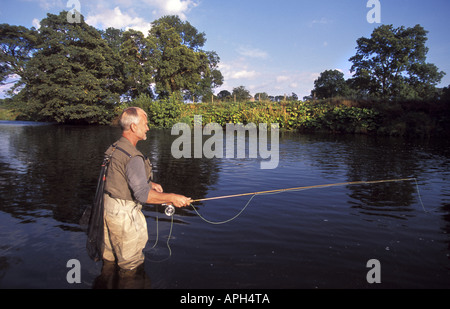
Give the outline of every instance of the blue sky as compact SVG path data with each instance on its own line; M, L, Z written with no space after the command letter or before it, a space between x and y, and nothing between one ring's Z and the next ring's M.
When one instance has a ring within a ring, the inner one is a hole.
M337 69L342 71L348 79L351 75L349 58L355 54L356 40L361 37L369 37L373 29L383 24L392 24L396 27L402 26L411 27L419 23L429 32L427 45L429 49L427 61L436 65L441 70L447 73L439 86L448 86L450 82L450 17L450 1L446 0L379 0L381 7L381 24L367 22L367 14L372 8L367 6L369 0L276 0L99 0L0 0L0 23L38 27L41 19L45 18L47 13L57 13L71 8L70 2L78 2L87 22L99 29L110 27L127 29L132 28L147 32L152 21L164 15L175 14L188 21L200 31L205 32L207 40L205 50L215 50L221 58L220 68L225 78L225 84L215 92L225 89L230 91L235 87L243 85L253 94L266 91L269 95L279 95L295 93L301 98L310 94L314 81L320 73L328 69Z

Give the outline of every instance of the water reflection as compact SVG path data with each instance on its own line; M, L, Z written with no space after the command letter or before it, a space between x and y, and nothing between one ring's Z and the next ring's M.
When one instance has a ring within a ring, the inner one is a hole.
M101 273L95 280L92 287L94 289L151 289L151 283L150 279L146 273L145 268L143 264L137 268L133 270L125 270L121 269L113 262L104 261L102 268Z
M417 260L407 260L400 273L410 273L411 267L421 267L423 259L429 268L412 272L415 279L423 280L423 273L443 273L434 286L442 286L448 272L450 254L450 191L448 185L450 174L450 149L448 141L422 140L409 141L404 139L346 135L304 135L282 131L280 138L280 163L276 170L260 170L258 161L246 159L174 159L170 152L173 137L168 130L150 130L147 141L138 143L138 148L150 157L155 169L155 181L163 185L166 192L174 192L198 199L214 196L332 183L417 177L428 215L424 213L419 205L416 183L411 181L364 185L354 185L337 188L260 197L256 198L246 213L234 222L217 230L201 221L192 209L176 210L173 240L179 254L171 257L170 267L163 263L136 273L135 280L122 280L116 268L106 265L100 270L86 268L92 278L88 286L104 288L128 286L130 282L146 287L151 286L148 274L150 268L153 285L167 287L192 286L221 287L215 278L219 273L223 286L235 287L232 282L242 282L251 287L296 287L308 277L317 281L318 273L333 274L336 259L347 258L339 263L348 271L367 257L373 248L391 248L380 257L392 261L392 243L400 243L401 256L418 256ZM119 128L47 125L43 126L7 125L0 123L0 208L2 221L0 235L0 284L17 283L11 277L23 275L22 267L35 267L34 286L40 286L43 273L63 273L55 286L66 287L64 262L77 256L89 265L84 249L85 237L78 223L85 208L91 204L104 151L119 138ZM207 203L196 205L205 217L218 221L232 218L245 204L246 200ZM167 237L170 221L163 214L164 208L147 204L143 211L149 221L149 233L154 236L156 228L154 222L159 217L161 239ZM347 275L342 272L327 284L337 287ZM417 245L416 239L431 239L430 243ZM345 248L333 255L329 248ZM223 265L219 270L210 272L212 266ZM64 265L56 271L50 265ZM163 250L167 250L165 241L160 241ZM376 230L381 225L389 229ZM270 281L265 275L270 270ZM402 284L411 279L403 278Z
M2 154L2 168L0 176L2 180L2 210L10 213L19 218L26 220L31 216L39 216L39 210L51 210L53 218L62 223L68 223L67 227L77 223L84 207L92 201L92 189L95 185L98 171L94 171L101 159L105 146L114 136L113 130L104 128L84 127L69 127L53 125L47 126L32 126L22 127L18 129L2 127L0 136L9 151Z
M50 126L31 126L13 127L3 126L0 134L4 147L1 153L1 161L0 184L2 184L2 210L10 213L24 220L32 220L33 216L48 216L48 209L57 221L68 224L60 226L69 229L75 229L83 210L91 203L98 173L98 167L105 149L118 138L119 130L106 127L80 127L52 125ZM386 139L380 140L365 136L306 136L290 133L283 133L281 137L280 159L285 162L305 165L312 170L317 170L322 174L320 179L328 179L333 182L409 178L418 178L428 168L410 145L405 145L397 139ZM154 130L149 135L149 139L137 145L142 152L150 156L155 168L155 181L162 184L166 192L174 192L198 199L205 198L217 182L222 167L220 160L196 159L173 159L170 152L172 142L175 138L166 130ZM369 213L376 214L380 206L385 212L397 211L402 212L410 210L410 206L417 202L417 190L414 182L399 182L386 184L349 186L349 204L354 208ZM324 184L316 182L304 185ZM298 184L288 183L287 187Z
M340 135L332 136L326 135L300 136L285 132L283 142L288 145L292 143L297 145L296 149L289 145L285 152L290 161L292 156L297 156L297 160L309 161L311 166L322 173L322 177L333 182L344 182L367 181L386 180L412 178L420 178L428 167L424 165L423 158L418 157L413 146L405 144L404 140L396 138L384 138L380 139L375 137L362 135ZM401 181L377 184L350 185L346 187L350 191L348 202L351 207L367 215L396 216L395 211L402 214L397 218L405 218L405 213L412 211L412 207L418 202L418 193L415 181Z

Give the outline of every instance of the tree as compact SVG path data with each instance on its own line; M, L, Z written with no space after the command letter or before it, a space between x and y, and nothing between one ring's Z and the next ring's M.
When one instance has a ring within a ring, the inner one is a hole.
M28 29L22 26L12 26L8 24L0 24L0 84L4 84L8 78L13 76L18 77L11 90L13 91L23 84L23 78L26 64L31 59L32 55L36 48L38 37L37 32L34 28Z
M261 92L263 93L256 93L255 96L254 95L256 101L265 101L269 100L269 95L265 92Z
M219 62L219 58L215 52L206 52L201 49L206 41L204 33L200 33L191 25L187 22L182 22L178 16L165 16L153 22L149 34L155 41L156 46L154 52L154 58L156 59L155 76L156 90L159 95L166 98L175 92L185 92L189 96L202 96L212 92L212 88L222 85L223 81L223 77L217 67Z
M353 83L363 92L368 92L373 96L385 99L425 99L435 92L435 87L446 73L438 71L436 65L426 63L426 55L429 49L425 46L427 33L422 26L418 25L412 28L399 27L395 28L391 25L382 25L374 30L370 38L361 37L357 41L357 54L349 59L352 63L351 72L355 72Z
M130 29L122 33L122 44L120 45L118 55L123 64L123 73L125 92L124 94L131 99L135 99L141 94L147 94L152 97L153 93L150 87L153 80L154 67L156 66L156 60L152 55L154 52L156 46L154 40L150 37L146 39L141 32Z
M450 103L450 85L446 87L441 88L440 96L439 100L442 102L446 103Z
M348 86L344 78L344 74L337 70L327 70L322 72L318 78L314 83L314 88L311 95L321 99L324 98L330 98L338 96L346 96L348 93Z
M292 95L288 97L288 100L291 101L298 101L298 95L296 93L292 92L291 94Z
M232 99L232 94L227 90L223 90L219 92L217 96L219 100L227 102L227 101L231 101Z
M238 102L243 102L248 101L251 97L250 92L243 86L238 86L240 87L233 88L232 95L234 99Z
M213 89L219 87L223 84L224 78L218 67L220 59L216 52L212 51L206 51L207 58L203 60L205 60L208 62L205 64L209 66L209 74L204 74L196 90L193 95L197 97L203 97L205 96L210 98L213 93Z
M124 40L124 31L120 29L117 29L110 27L103 31L101 29L100 32L102 37L107 43L115 54L117 54L120 52L121 46Z
M115 115L114 109L119 100L119 95L123 90L121 79L116 73L114 64L116 60L111 49L96 29L86 24L82 15L80 23L67 23L67 12L62 12L58 15L48 14L46 19L41 20L39 34L39 44L36 52L26 66L24 79L26 84L22 94L28 100L24 112L40 120L56 121L60 123L109 123Z
M152 23L152 27L157 27L163 24L165 24L174 29L176 33L180 36L181 44L195 51L201 51L201 49L204 45L206 41L205 33L199 33L198 30L187 21L182 21L178 16L174 15L167 15L169 16L164 16L156 20Z

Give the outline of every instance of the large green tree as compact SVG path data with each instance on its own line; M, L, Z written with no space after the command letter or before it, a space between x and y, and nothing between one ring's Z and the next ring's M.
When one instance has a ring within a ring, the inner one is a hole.
M60 123L109 123L115 115L114 110L119 100L119 95L123 90L123 84L115 69L119 60L114 58L114 54L109 46L96 29L86 24L82 16L80 23L68 23L67 18L67 12L62 12L58 15L49 14L40 22L39 41L36 52L26 66L24 79L27 86L22 90L27 101L26 112L41 120L56 121Z
M361 94L369 94L374 97L385 99L427 99L435 95L435 87L440 81L444 75L435 65L426 62L426 57L428 50L426 46L427 32L422 26L418 25L411 28L400 27L395 29L392 25L382 25L375 29L369 38L362 37L357 40L357 54L349 59L353 63L351 71L355 73L353 78L350 82L353 88L359 90Z
M206 40L204 33L199 33L190 23L181 21L178 16L165 16L152 23L152 27L149 33L149 37L154 40L155 46L153 56L156 62L154 79L156 86L156 92L162 97L166 97L175 92L182 92L189 95L198 96L206 95L212 92L212 89L223 84L223 77L218 69L219 57L215 52L203 51L202 48Z
M337 70L327 70L322 72L319 77L315 80L314 85L315 86L311 93L311 96L321 99L326 98L330 98L338 96L345 96L349 94L349 88L345 80L343 73Z

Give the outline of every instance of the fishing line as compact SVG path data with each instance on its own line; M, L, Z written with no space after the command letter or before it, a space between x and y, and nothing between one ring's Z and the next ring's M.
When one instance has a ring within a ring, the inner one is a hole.
M160 260L149 260L150 262L157 263L161 263L169 259L170 259L171 255L172 255L172 251L169 243L172 235L174 219L173 221L173 212L171 216L170 214L171 220L171 221L169 233L166 243L167 247L169 251L169 255L164 259ZM156 237L154 245L148 250L150 251L154 249L155 249L159 241L159 219L157 215L156 220Z
M418 197L419 200L423 210L424 210L425 213L429 213L430 212L426 210L423 203L420 192L419 187L419 186L418 182L416 178L414 178L414 179L416 186Z
M418 198L424 212L428 213L424 206L421 196L418 182L416 178L405 178L401 179L382 180L370 181L360 181L329 184L308 186L293 188L273 190L239 194L215 197L202 199L194 200L190 205L199 217L200 218L207 223L214 225L222 225L235 220L247 209L251 202L256 196L265 195L271 195L280 194L286 192L298 192L306 190L315 189L334 187L348 185L369 184L388 183L392 182L413 181L415 182ZM233 217L227 220L215 222L207 219L201 215L193 203L215 200L235 198L236 197L242 197L245 196L251 196L243 208ZM167 207L165 212L167 216L171 217L171 222L169 234L166 244L169 251L168 257L159 261L155 261L151 260L150 262L154 262L158 263L166 261L171 257L172 253L169 242L172 234L173 226L173 220L174 210ZM159 228L158 217L156 217L156 238L155 243L150 250L155 249L158 243L159 237Z
M385 183L394 182L411 181L415 181L418 198L424 212L428 213L424 206L421 196L418 183L416 178L404 178L402 179L379 180L373 181L363 181L349 182L330 184L309 186L293 188L264 191L231 195L208 198L195 200L194 199L193 203L207 201L225 199L247 196L252 196L249 200L239 213L230 219L224 221L214 222L209 220L205 218L201 215L193 204L190 205L201 219L206 222L210 224L216 225L220 225L228 223L238 218L246 209L254 198L259 195L267 195L278 194L286 192L297 192L306 190L332 187L348 185L369 184Z

